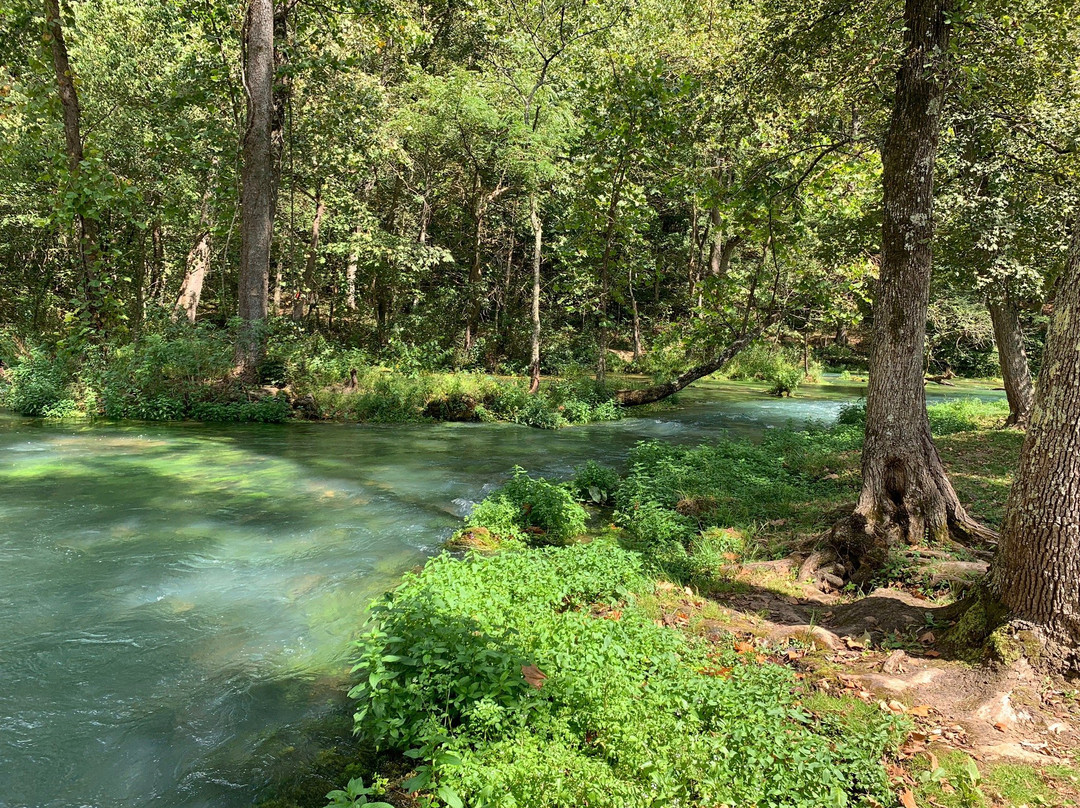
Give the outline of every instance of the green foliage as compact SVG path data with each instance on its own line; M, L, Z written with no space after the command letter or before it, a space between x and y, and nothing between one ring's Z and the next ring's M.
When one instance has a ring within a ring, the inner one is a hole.
M1010 415L1006 399L987 401L973 397L957 397L928 405L927 412L932 434L939 436L975 431L999 425ZM838 416L838 424L849 427L865 428L866 410L865 402L843 406Z
M362 778L354 778L349 780L344 790L333 790L327 794L328 806L342 806L346 808L355 808L359 806L368 806L368 808L394 808L391 804L381 801L370 800L369 796L377 796L381 793L375 787L366 787Z
M809 374L803 367L802 359L792 350L768 343L757 343L739 354L725 367L724 374L729 378L735 380L756 380L765 381L771 384L769 392L775 396L792 395L806 378L817 379L821 373L821 366L813 362Z
M576 468L572 483L577 496L580 501L597 505L606 505L612 502L620 482L620 477L615 470L590 460L585 464Z
M725 554L752 555L759 549L747 540L758 533L760 524L772 521L795 522L812 527L822 508L845 493L849 484L829 478L829 469L840 465L840 455L861 447L862 431L847 425L828 429L816 428L770 430L759 443L730 439L695 447L683 447L657 442L641 443L630 452L628 472L616 494L616 518L629 532L628 546L640 551L653 569L682 582L700 579L720 564Z
M467 521L468 526L485 528L501 538L521 539L527 535L533 544L562 544L584 533L586 528L586 512L575 500L569 485L553 483L531 477L519 466L507 483L477 504Z
M75 413L77 405L71 388L73 377L71 360L59 355L52 355L40 348L34 348L27 354L17 358L8 372L8 383L3 402L24 416L61 417Z
M847 806L891 799L880 758L895 741L893 720L873 711L848 724L839 717L822 724L796 700L792 675L779 665L744 664L730 649L722 651L657 625L632 595L645 585L635 556L600 540L589 545L511 551L490 557L437 557L373 608L373 628L359 641L355 688L357 732L383 745L405 751L420 764L408 787L419 786L444 805L560 807L586 804L603 808L691 804L696 805Z

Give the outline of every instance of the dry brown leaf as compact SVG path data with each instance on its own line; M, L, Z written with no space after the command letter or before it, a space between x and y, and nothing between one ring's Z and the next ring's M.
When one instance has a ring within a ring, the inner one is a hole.
M734 650L738 653L744 653L751 652L755 649L753 643L744 641L734 643Z
M933 709L930 705L917 705L912 707L908 711L909 714L917 717L927 717L932 713Z
M521 672L528 684L537 689L542 688L548 676L543 673L540 669L533 665L521 666Z
M904 789L900 794L900 800L903 808L918 808L913 792L909 789Z

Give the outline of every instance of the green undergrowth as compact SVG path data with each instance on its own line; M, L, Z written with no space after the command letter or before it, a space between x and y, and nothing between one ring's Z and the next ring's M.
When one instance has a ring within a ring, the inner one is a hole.
M892 801L881 758L897 743L901 726L877 710L852 719L844 703L803 702L799 684L787 668L754 660L657 625L637 598L652 587L638 555L600 539L566 547L518 548L491 556L436 557L373 607L371 627L358 643L355 673L356 728L361 737L409 756L416 768L401 788L422 793L421 804L460 806L690 806L755 805L812 807L884 804Z
M257 387L247 388L234 379L236 323L227 328L167 320L147 325L145 332L123 343L98 345L56 343L31 347L0 344L0 358L7 367L0 381L0 404L28 416L51 418L100 417L115 419L282 422L294 416L294 403L303 402L303 417L376 423L403 423L435 420L502 421L547 428L620 419L625 413L613 400L614 389L580 372L544 381L539 394L529 394L527 380L467 372L446 372L444 352L418 350L395 344L378 357L299 332L285 322L272 321L268 328L267 350Z
M466 522L466 532L483 527L500 545L510 541L526 542L536 545L563 544L586 532L587 513L575 499L570 485L553 483L546 480L532 478L519 466L507 483L487 497L475 507Z

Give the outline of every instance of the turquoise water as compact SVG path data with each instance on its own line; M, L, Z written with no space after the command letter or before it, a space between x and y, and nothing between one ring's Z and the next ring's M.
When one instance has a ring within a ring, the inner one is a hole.
M788 422L827 421L861 392L858 387L824 386L792 400L762 396L759 386L706 384L684 395L682 409L661 415L549 432L507 425L453 424L405 426L306 424L219 427L193 424L66 425L0 416L0 653L0 807L13 808L175 806L215 808L249 805L275 773L284 739L301 742L299 726L325 713L340 699L347 646L369 600L430 554L456 527L469 507L521 465L535 473L563 476L589 458L618 464L635 441L652 438L694 443L730 433L752 436Z

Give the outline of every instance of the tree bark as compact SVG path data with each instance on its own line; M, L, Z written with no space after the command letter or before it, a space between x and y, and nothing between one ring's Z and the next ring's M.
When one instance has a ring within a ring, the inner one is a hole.
M355 224L353 234L354 242L349 251L346 273L346 306L351 311L355 311L357 307L356 302L356 281L359 259L359 251L358 242L362 234L362 225L359 221Z
M628 293L631 303L632 323L633 360L635 367L639 366L644 355L644 351L642 343L641 322L638 304L634 290L634 284L633 271L631 268L628 278Z
M238 293L239 313L242 323L237 348L237 375L246 381L255 382L265 344L262 325L267 315L270 255L272 237L275 190L275 163L271 132L274 115L274 8L272 0L249 0L243 30L247 125L243 142L241 208L241 261Z
M209 227L209 205L211 197L211 183L208 182L201 202L199 226L199 232L192 247L187 256L185 266L185 273L174 309L174 318L182 312L191 323L195 322L206 274L209 270L211 258L211 235Z
M1080 219L1076 219L1066 273L1060 279L1033 411L1005 512L1001 540L991 568L991 589L1013 616L1032 625L1044 641L1048 665L1063 672L1080 670Z
M947 539L950 533L964 540L990 540L993 534L973 521L960 504L931 438L926 408L923 370L926 323L931 274L933 226L933 173L945 92L943 63L948 46L949 28L944 17L950 0L906 0L904 13L906 33L905 55L898 73L894 105L883 149L883 229L881 266L874 309L861 492L853 517L834 531L834 538L857 567L882 563L887 547L902 540L910 544Z
M999 298L992 298L987 302L993 325L1002 376L1010 410L1006 425L1027 429L1034 403L1034 393L1030 369L1023 341L1023 334L1016 304L1006 289Z
M300 323L318 304L316 273L321 224L326 211L326 204L317 195L316 200L316 209L312 224L308 253L305 265L302 288L295 297L291 315L294 322Z
M540 308L543 224L539 212L535 194L530 194L530 219L534 236L534 245L532 265L533 273L531 304L531 317L532 325L530 378L529 393L535 393L539 390L541 362L541 329Z
M81 133L81 113L75 81L75 75L70 63L63 32L58 0L44 0L45 23L63 115L65 145L71 182L77 192L84 154ZM83 304L98 338L104 337L105 322L101 301L100 272L101 256L99 223L93 216L78 212L75 218L78 231L79 259L81 266Z

